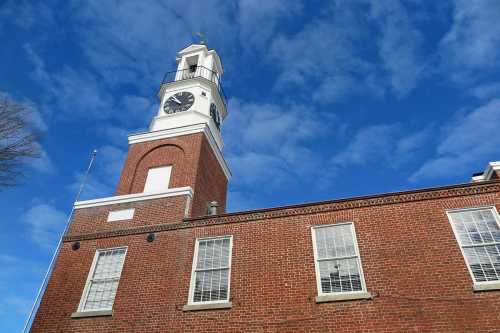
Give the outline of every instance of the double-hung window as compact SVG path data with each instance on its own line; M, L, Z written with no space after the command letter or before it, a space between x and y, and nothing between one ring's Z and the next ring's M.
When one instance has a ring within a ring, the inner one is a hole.
M447 212L448 216L456 237L458 241L470 273L474 281L474 287L479 290L490 289L500 289L500 221L498 213L494 207L487 207L485 208L479 208L456 210L451 210Z
M188 305L197 305L217 303L229 303L230 272L231 268L232 236L223 236L225 237L205 238L196 240L191 281L189 295Z
M369 298L370 296L366 291L359 252L353 223L339 223L334 225L318 226L312 228L312 233L318 294L317 301L321 301L363 298Z
M126 247L97 250L93 262L79 306L78 312L111 310L113 305L119 282L124 262L127 249Z

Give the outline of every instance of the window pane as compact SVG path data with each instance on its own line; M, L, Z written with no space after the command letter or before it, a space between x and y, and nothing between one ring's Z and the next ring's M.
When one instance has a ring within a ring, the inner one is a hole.
M223 300L227 300L228 294L228 282L230 254L230 238L220 238L218 239L198 240L198 246L197 261L195 271L195 282L192 302L203 302Z
M315 231L316 242L318 258L322 259L323 258L328 258L326 245L327 243L325 229L326 228L316 228Z
M459 241L462 246L473 245L480 245L485 243L500 242L500 229L497 222L495 220L491 209L481 209L482 210L450 213L451 221L458 235Z
M198 257L196 270L215 269L224 267L228 267L229 263L230 239L216 239L214 240L199 241L198 253Z
M345 247L346 256L354 256L355 254L353 235L351 231L351 227L348 225L343 225L342 230L343 240Z
M84 310L110 309L112 308L118 285L118 280L109 280L107 281L98 281L92 282L90 287L86 302L85 303Z
M486 281L485 273L484 272L482 268L480 260L478 257L474 248L464 248L464 252L466 257L467 262L469 265L473 275L475 277L476 281L481 282Z
M223 240L221 258L221 266L224 267L228 267L229 265L230 247L230 240L227 238Z
M456 212L450 213L450 220L456 230L458 240L463 249L466 261L476 282L495 281L500 280L500 260L499 245L494 243L500 242L500 228L493 212L493 209L479 209L472 211ZM484 245L493 243L493 245Z
M338 292L361 291L362 287L359 269L357 259L353 258L352 259L332 260L327 260L319 262L320 278L322 291L323 293Z
M215 270L196 272L195 285L193 301L198 302L202 301L202 302L223 300L227 300L228 282L228 277L229 269L221 269L219 270Z
M333 232L333 228L329 230L329 231L333 233L334 242L335 250L337 254L337 257L341 257L346 256L345 246L344 243L342 235L342 227L344 226L340 226L336 228L335 232Z
M88 289L83 305L83 310L111 309L114 301L125 257L125 248L117 249L98 251L97 259L95 263L94 271L92 277L89 282Z
M351 256L356 256L355 252L354 241L350 225L341 225L337 226L316 228L315 231L316 243L318 259L323 259L340 257Z
M223 270L221 270L221 275L219 291L219 299L222 300L227 300L228 298L228 288L229 274L229 270L227 269Z
M362 284L362 279L359 267L359 258L357 257L352 226L348 224L343 224L334 226L322 227L314 229L318 258L319 277L320 288L323 293L344 292L360 291L363 289ZM354 257L352 258L344 258L346 257Z
M125 249L118 249L114 250L104 251L99 252L98 258L95 269L93 278L94 280L98 279L109 278L116 278L120 276L123 264L125 253Z

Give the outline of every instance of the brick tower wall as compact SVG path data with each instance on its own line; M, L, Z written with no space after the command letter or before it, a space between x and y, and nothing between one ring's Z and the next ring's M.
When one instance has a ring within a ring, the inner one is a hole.
M203 135L202 139L201 150L200 154L192 208L192 216L201 216L206 215L208 202L217 201L219 205L218 212L220 214L226 212L227 180L211 148L208 143L207 139Z
M116 195L121 195L139 193L143 191L148 169L154 167L165 165L172 165L172 171L169 188L189 186L193 187L194 195L189 201L186 195L140 201L77 209L74 212L68 234L87 234L168 223L178 223L187 217L196 217L206 215L207 211L207 206L210 201L216 201L220 204L219 213L225 212L227 185L227 180L204 134L200 133L173 138L152 141L131 145L116 191ZM107 222L107 218L110 211L122 210L131 208L135 209L133 218L129 220L111 222Z
M203 133L198 133L176 137L139 143L131 145L117 186L116 195L139 193L143 190L149 168L165 165L172 165L172 171L169 188L188 186L193 187L194 195L190 216L201 216L206 214L209 201L218 201L220 205L220 212L225 212L227 185L227 180L206 138Z

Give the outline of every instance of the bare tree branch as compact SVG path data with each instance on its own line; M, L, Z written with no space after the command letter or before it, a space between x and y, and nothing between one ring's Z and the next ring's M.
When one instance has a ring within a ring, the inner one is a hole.
M30 111L24 106L13 101L6 96L0 95L0 187L18 185L24 176L23 168L29 159L39 157L40 153L38 142L38 136L30 126L29 121Z

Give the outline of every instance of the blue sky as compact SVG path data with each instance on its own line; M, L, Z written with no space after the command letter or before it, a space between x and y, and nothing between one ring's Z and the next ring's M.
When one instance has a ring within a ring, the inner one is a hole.
M473 172L482 171L487 162L500 159L500 1L455 1L287 1L283 0L127 1L5 1L0 4L0 92L32 109L32 126L45 132L42 158L30 164L26 180L21 186L0 191L2 214L0 229L0 326L6 331L20 330L68 214L92 148L100 151L84 199L112 195L127 148L127 134L145 129L159 105L155 95L164 72L175 69L175 52L193 42L192 31L204 31L210 47L218 51L226 71L222 81L229 100L229 116L223 125L224 153L234 175L229 188L229 211L234 211L465 182Z

